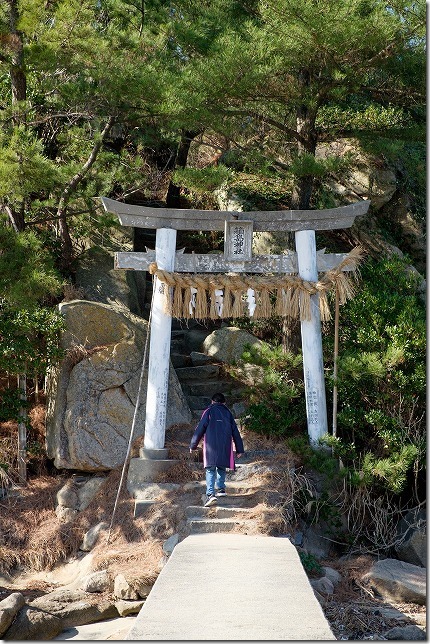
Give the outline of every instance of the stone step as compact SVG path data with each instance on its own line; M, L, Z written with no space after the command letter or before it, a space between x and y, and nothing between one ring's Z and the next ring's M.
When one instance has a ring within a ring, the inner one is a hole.
M214 362L213 361L213 359L209 356L204 353L195 351L191 351L190 356L191 361L193 366L200 366Z
M171 352L170 357L172 365L175 369L178 368L193 366L190 356L186 354Z
M226 395L230 395L231 391L235 384L221 380L210 380L209 382L195 381L188 380L182 385L182 389L185 394L195 396L207 396L211 397L214 393L218 391L222 392Z
M216 379L219 374L219 366L212 364L199 366L178 368L175 370L179 380L181 381L188 380L200 380L200 381L211 378Z
M165 459L153 460L142 458L131 458L130 461L127 479L127 489L132 496L138 496L136 494L143 484L157 480L164 475L166 475L172 467L180 461L173 459Z
M239 529L252 531L255 527L254 521L248 520L235 520L228 518L221 519L187 519L187 525L191 534L218 533L222 533L234 531Z
M252 512L252 508L245 508L234 506L229 507L217 505L214 505L209 507L199 506L188 506L185 512L188 519L210 519L214 518L221 519L227 518L234 519L247 519Z
M191 410L195 410L206 409L211 403L211 396L195 396L186 394L187 401ZM217 392L215 388L212 393Z

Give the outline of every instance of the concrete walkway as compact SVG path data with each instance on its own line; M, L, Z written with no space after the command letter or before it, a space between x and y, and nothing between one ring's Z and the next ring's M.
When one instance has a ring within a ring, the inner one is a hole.
M154 585L145 603L125 639L149 641L156 640L336 640L314 594L295 548L287 538L222 533L218 534L195 534L187 537L177 545Z

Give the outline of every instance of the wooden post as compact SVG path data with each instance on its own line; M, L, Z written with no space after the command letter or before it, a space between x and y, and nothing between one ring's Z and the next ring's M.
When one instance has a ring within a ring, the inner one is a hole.
M27 479L26 456L26 445L27 437L26 420L27 414L26 409L24 406L19 409L18 436L18 473L21 484L25 484ZM18 386L20 399L24 404L27 399L26 374L18 374Z
M150 346L146 408L144 444L144 449L164 449L170 356L171 328L171 316L164 313L164 289L169 288L155 277L153 287L154 291L152 307ZM173 271L175 261L176 229L161 228L156 230L156 261L159 268L168 271Z
M338 357L339 335L339 295L337 287L335 293L335 309L334 332L334 350L333 373L333 410L332 431L333 437L337 437L337 415L338 391L337 387L338 367Z
M314 447L318 447L318 439L328 432L326 401L323 362L320 312L319 307L319 294L314 294L311 298L311 319L301 321L301 329L304 375L308 433L310 442ZM314 230L304 230L295 232L295 239L299 274L304 280L317 281L318 277L317 267L316 238Z

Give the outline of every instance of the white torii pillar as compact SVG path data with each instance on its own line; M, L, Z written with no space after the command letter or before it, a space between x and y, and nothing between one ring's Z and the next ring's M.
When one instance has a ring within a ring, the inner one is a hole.
M301 320L301 331L304 375L306 407L309 441L314 447L318 447L318 439L328 432L327 414L324 375L321 327L321 320L319 306L319 295L314 293L311 297L311 320ZM304 230L295 232L295 240L299 274L302 279L315 282L318 280L316 245L316 236L314 230Z
M169 287L154 277L149 360L144 441L144 449L159 450L164 448L170 359L171 328L172 317L164 312L164 290ZM161 228L156 230L156 262L159 269L171 272L174 271L177 230L167 228Z

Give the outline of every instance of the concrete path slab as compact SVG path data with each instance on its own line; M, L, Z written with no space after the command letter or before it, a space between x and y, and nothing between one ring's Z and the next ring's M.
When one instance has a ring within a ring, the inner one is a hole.
M296 550L287 538L233 534L196 534L188 537L178 544L156 581L145 603L125 639L146 641L156 640L336 640L313 592Z

